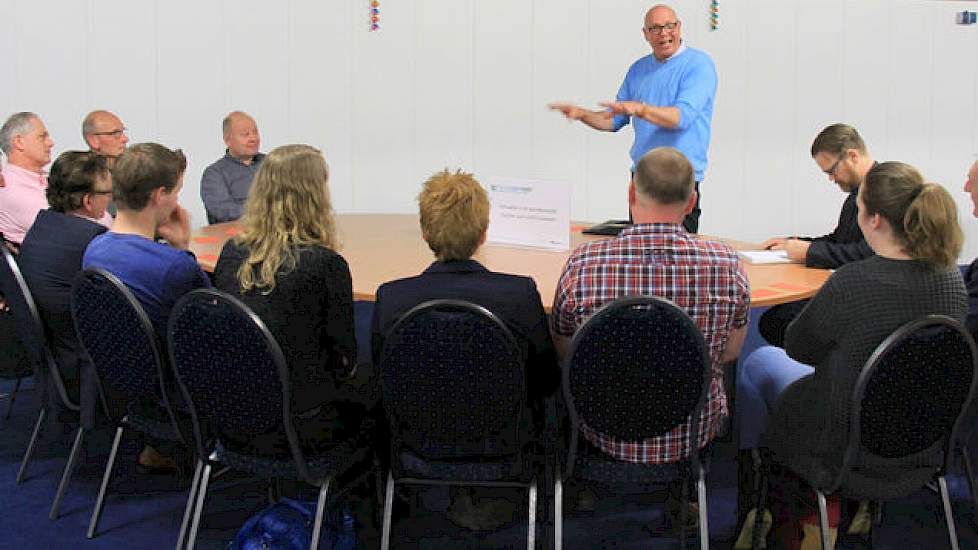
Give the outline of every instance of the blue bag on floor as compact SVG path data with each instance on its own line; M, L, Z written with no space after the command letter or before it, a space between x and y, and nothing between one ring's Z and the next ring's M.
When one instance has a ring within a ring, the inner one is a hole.
M279 502L268 507L249 518L241 527L230 546L230 550L307 550L310 546L316 507L316 503L299 501L282 497ZM354 550L356 546L356 538L353 519L348 510L344 508L340 512L326 510L324 516L319 547L325 550Z

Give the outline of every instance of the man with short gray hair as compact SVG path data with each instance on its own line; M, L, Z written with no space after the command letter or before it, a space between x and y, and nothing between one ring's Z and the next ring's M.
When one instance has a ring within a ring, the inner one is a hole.
M222 121L222 128L226 150L226 155L206 168L202 176L200 190L209 224L235 220L241 217L252 182L265 155L259 152L260 146L260 136L255 120L245 112L235 111L228 114Z
M39 211L45 209L48 205L45 193L47 186L47 174L43 169L50 161L51 150L54 144L44 124L36 114L29 112L19 112L10 116L0 129L0 147L7 156L8 161L2 172L4 184L0 189L0 230L5 240L16 245L20 244L33 223Z

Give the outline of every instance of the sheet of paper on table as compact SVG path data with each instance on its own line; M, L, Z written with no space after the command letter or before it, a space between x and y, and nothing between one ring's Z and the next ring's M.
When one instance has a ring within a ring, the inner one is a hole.
M789 263L793 262L789 259L785 250L757 250L753 251L740 251L739 255L748 262L752 264L774 264Z

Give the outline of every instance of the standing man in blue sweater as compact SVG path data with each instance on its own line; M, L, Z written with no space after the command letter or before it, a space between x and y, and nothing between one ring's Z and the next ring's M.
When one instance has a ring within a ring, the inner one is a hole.
M602 103L606 110L592 111L569 103L554 103L548 107L559 111L571 120L578 120L597 130L616 131L632 121L636 139L631 149L632 168L647 151L662 146L674 147L686 156L694 167L697 197L701 196L700 187L707 164L707 154L711 133L711 123L717 84L716 65L705 52L687 47L681 38L682 24L674 10L667 5L656 5L647 12L644 22L643 33L653 52L631 64L614 102ZM694 209L684 220L683 225L691 234L698 231L701 210L699 197Z

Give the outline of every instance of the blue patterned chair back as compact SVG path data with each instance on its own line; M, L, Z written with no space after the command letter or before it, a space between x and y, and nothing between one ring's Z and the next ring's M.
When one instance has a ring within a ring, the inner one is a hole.
M164 383L165 372L159 337L141 304L128 287L114 275L105 270L94 269L81 271L73 281L71 299L72 316L78 338L91 359L99 384L103 388L111 388L113 399L126 399L128 404L114 403L111 409L118 410L115 405L124 405L120 410L127 410L131 404L140 403L163 406L174 426L170 398Z
M911 456L940 444L945 454L945 469L951 456L952 444L962 422L974 422L963 415L974 399L978 380L978 353L971 335L958 321L945 316L930 315L906 324L895 331L880 344L864 365L854 388L852 400L852 426L842 470L834 487L838 486L859 452L867 451L882 458L897 458Z
M260 318L236 298L215 289L198 289L181 298L170 315L168 327L168 342L171 361L180 386L190 407L194 422L198 452L206 459L210 444L204 434L213 429L217 435L233 433L235 439L263 434L283 423L283 418L290 418L290 384L288 371L281 349ZM286 431L292 443L295 439L291 422L286 422Z
M577 332L572 341L570 355L564 366L564 392L575 428L582 422L600 433L625 441L637 441L662 435L693 417L693 442L698 449L699 416L709 388L711 373L709 353L701 332L691 318L678 306L661 297L637 296L620 298L606 305L592 315Z
M45 330L36 303L12 253L0 241L0 249L3 255L3 260L0 264L0 292L5 298L7 304L13 313L17 328L17 333L36 371L43 380L52 376L62 400L70 409L78 410L77 400L67 395L57 364L49 347ZM47 384L40 383L42 404L47 402Z
M450 300L435 300L421 304L404 314L385 335L380 367L384 405L393 436L395 448L402 444L428 459L516 455L519 450L519 422L525 401L525 358L515 338L503 322L485 308L464 301Z

